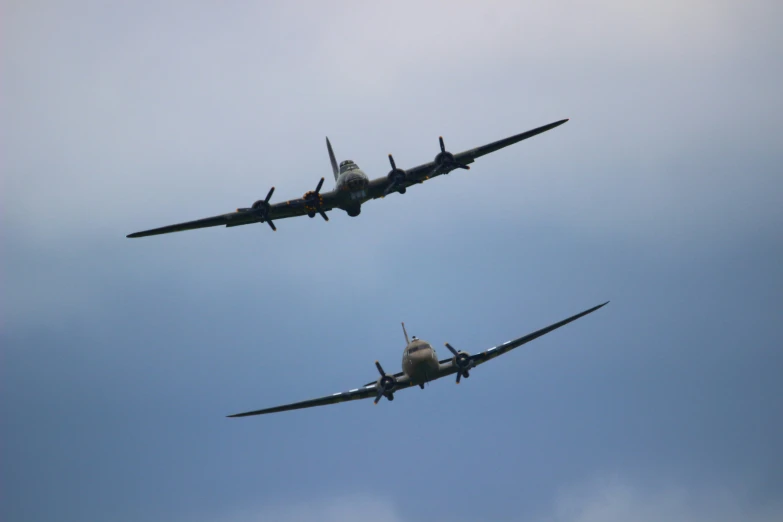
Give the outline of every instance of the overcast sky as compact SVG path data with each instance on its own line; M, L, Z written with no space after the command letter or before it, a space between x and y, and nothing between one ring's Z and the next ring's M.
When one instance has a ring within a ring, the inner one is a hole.
M483 520L562 522L783 520L783 174L783 35L781 2L592 2L346 2L113 2L4 1L0 18L1 316L0 329L0 517L4 521L379 521ZM432 160L442 134L449 149L456 152L568 117L561 127L476 161L469 172L459 171L365 206L359 219L334 210L330 220L299 218L277 222L277 234L264 225L210 229L132 240L127 233L248 207L275 185L275 200L300 196L331 172L323 136L329 135L339 160L354 159L372 178L387 174L390 151L402 168ZM476 370L457 388L451 378L398 394L394 403L365 401L253 418L225 419L225 415L344 391L377 378L374 361L398 372L404 341L399 323L446 354L444 342L475 353L608 300L611 305Z

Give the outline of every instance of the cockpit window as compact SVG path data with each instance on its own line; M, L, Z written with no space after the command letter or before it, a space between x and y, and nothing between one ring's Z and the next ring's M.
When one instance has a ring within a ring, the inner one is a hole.
M421 346L415 346L410 348L409 347L408 352L409 354L413 353L421 349Z
M340 171L343 172L354 170L358 169L358 166L351 160L344 160L340 165Z

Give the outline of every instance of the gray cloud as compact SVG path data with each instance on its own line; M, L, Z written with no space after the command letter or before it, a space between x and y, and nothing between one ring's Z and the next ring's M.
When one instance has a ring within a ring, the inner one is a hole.
M546 514L531 517L542 522L617 522L632 520L641 522L665 520L689 522L747 520L753 522L771 522L780 520L783 510L780 504L756 504L744 495L741 486L702 490L669 484L661 487L634 484L617 475L606 475L581 484L559 494ZM226 516L222 515L203 519L230 522L251 522L269 520L285 522L291 520L356 521L375 520L392 522L406 520L392 502L372 495L354 495L304 501L294 505L284 505L250 510ZM511 515L502 520L531 520L529 516L519 517ZM457 515L454 520L468 520Z
M618 476L598 479L576 491L564 494L557 501L553 516L543 518L548 521L579 522L636 520L641 522L663 520L696 522L703 521L728 521L745 520L762 522L778 520L783 516L783 508L778 504L758 504L744 497L741 486L713 490L709 489L701 490L672 485L659 488L634 486Z

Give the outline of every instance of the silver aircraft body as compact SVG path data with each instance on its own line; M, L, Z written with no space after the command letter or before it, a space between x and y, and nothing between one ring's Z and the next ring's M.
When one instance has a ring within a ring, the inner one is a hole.
M456 383L459 384L462 378L468 378L474 368L548 333L595 311L606 305L609 301L534 332L472 355L466 352L454 349L449 343L444 344L453 356L439 360L435 349L427 342L414 337L410 341L404 327L406 346L403 352L401 373L387 374L377 360L375 364L380 376L377 380L351 390L300 402L232 415L228 417L241 417L266 414L332 404L363 399L374 398L375 405L384 397L391 401L395 392L415 386L423 389L426 383L448 376L456 374Z

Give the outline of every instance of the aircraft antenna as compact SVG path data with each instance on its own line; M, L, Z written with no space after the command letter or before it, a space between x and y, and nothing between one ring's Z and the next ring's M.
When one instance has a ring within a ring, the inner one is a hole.
M406 342L406 346L410 343L407 332L403 321L401 324L405 336Z

